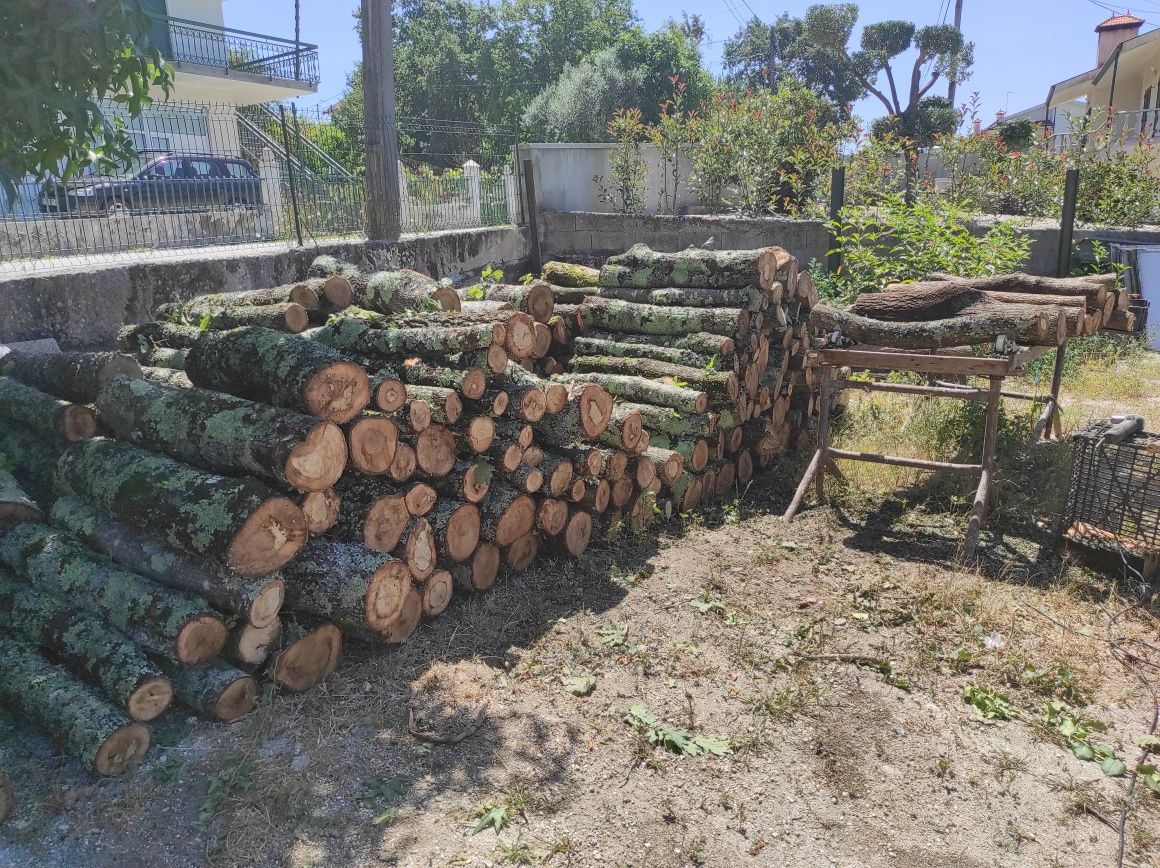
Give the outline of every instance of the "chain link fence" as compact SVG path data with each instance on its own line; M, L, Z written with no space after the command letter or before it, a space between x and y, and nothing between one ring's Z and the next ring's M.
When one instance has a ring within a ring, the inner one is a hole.
M25 179L14 192L0 190L0 272L96 261L128 261L193 248L266 244L301 245L365 233L364 130L360 113L352 117L322 109L301 112L279 105L242 106L169 102L149 107L137 119L124 118L139 154L131 164L109 174L90 171L66 181ZM523 222L518 173L513 161L517 130L488 128L469 123L400 118L400 210L405 233Z

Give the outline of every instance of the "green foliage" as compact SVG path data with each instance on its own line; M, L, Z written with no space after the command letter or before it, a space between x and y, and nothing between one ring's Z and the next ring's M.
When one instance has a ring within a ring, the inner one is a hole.
M651 745L660 746L669 751L690 756L705 754L716 756L724 756L732 752L729 740L716 737L693 734L686 730L663 723L643 706L635 705L630 708L625 720L639 732Z
M847 165L845 191L845 204L853 206L878 205L886 195L903 189L905 184L904 164L901 155L905 150L902 140L892 131L880 136L868 136L859 142Z
M852 135L852 125L836 123L830 104L809 89L784 79L774 91L762 90L735 96L720 94L704 106L693 121L692 138L698 143L693 156L691 184L705 203L734 208L747 215L778 214L818 216L822 213L821 200L832 168L838 163L840 143Z
M1015 712L1011 704L1009 695L996 689L972 684L964 685L962 696L964 700L973 706L978 713L986 720L1010 720Z
M842 297L851 298L862 292L881 291L887 283L922 279L933 272L946 272L964 276L979 276L1014 271L1027 259L1031 240L1018 234L1013 221L998 221L980 236L974 235L966 225L966 215L954 205L920 200L908 208L899 194L884 195L881 207L871 210L852 207L844 207L838 220L830 222L830 228L843 255L842 265L832 277L834 286L840 289Z
M393 822L399 810L391 806L408 790L409 782L404 778L398 776L384 779L382 778L365 781L356 799L361 807L377 812L370 822L373 827Z
M475 808L478 821L472 831L473 836L490 827L497 835L507 826L510 820L511 812L509 807L506 803L497 805L491 802L485 802Z
M593 180L598 189L600 200L610 205L617 213L632 214L642 213L644 209L644 183L647 168L641 153L641 144L647 132L642 120L640 110L635 109L616 109L608 126L609 133L616 139L616 146L609 154L610 175L609 184L605 186L603 176L594 176Z
M624 647L627 643L628 626L625 624L610 623L596 631L601 640L602 644L610 648L617 648Z
M230 764L219 772L209 777L206 795L198 813L199 824L206 825L213 819L229 799L251 789L254 784L253 778L255 767L253 759L248 755L231 758Z
M1123 776L1127 770L1125 763L1116 757L1113 748L1109 745L1091 742L1094 735L1106 731L1106 723L1093 719L1076 716L1063 702L1047 702L1044 711L1044 723L1052 729L1079 760L1098 762L1106 775L1113 777Z
M0 72L0 184L11 193L15 182L27 172L40 177L59 174L68 179L90 166L105 172L126 165L135 153L124 119L135 117L150 103L149 88L156 85L167 94L172 86L172 69L166 65L152 40L152 22L144 12L140 0L5 0L0 18L0 48L4 57ZM112 112L101 102L110 98L118 108Z
M1016 120L1004 121L995 127L995 132L1008 150L1025 150L1034 146L1036 142L1036 125L1026 118Z

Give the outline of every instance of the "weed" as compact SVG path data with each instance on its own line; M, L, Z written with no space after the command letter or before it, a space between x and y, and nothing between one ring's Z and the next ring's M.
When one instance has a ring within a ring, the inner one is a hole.
M183 761L177 758L170 758L153 770L152 777L155 784L163 785L183 782L187 776L187 770Z
M490 801L484 801L475 807L474 814L478 821L472 832L473 835L478 833L489 827L493 828L497 835L508 825L512 812L509 805L505 803L497 804Z
M723 756L732 752L729 740L705 735L696 735L686 730L663 723L657 717L641 705L631 707L625 719L647 742L651 746L660 746L669 751L690 756L709 754L716 756Z
M776 688L768 692L751 696L747 701L754 715L764 717L775 723L792 722L800 711L818 696L815 688L806 688L796 685L788 685L783 687Z
M719 612L723 613L727 612L727 608L724 602L717 598L711 596L709 592L705 591L698 597L690 601L688 604L702 614L709 614L715 612Z
M1057 734L1062 743L1070 749L1077 759L1085 761L1098 761L1105 774L1112 777L1122 777L1127 771L1126 764L1116 756L1113 748L1105 744L1092 742L1093 735L1106 731L1107 727L1102 721L1077 716L1061 703L1053 701L1045 704L1044 723Z
M357 799L360 806L366 809L379 812L371 819L371 826L377 826L391 823L396 819L398 812L397 808L389 806L405 793L409 783L405 778L400 777L384 778L376 779L364 782L363 787Z
M972 684L964 685L962 694L965 701L972 705L985 720L1010 720L1015 713L1008 694L989 687L982 687Z
M610 623L596 631L603 645L610 648L619 648L624 647L627 643L628 628L627 624L618 624Z
M215 817L227 800L252 788L255 765L253 760L248 754L240 756L235 754L231 759L231 764L216 774L209 776L207 793L198 813L199 824L206 825Z
M1066 663L1054 658L1042 669L1038 669L1021 655L1011 655L1002 668L1002 674L1007 684L1026 688L1042 696L1063 700L1073 705L1087 705L1087 700L1075 674Z
M701 866L707 864L706 859L706 852L707 842L704 837L698 837L689 843L684 850L684 855L687 860L695 866Z
M524 842L522 833L520 833L512 844L497 843L496 852L501 864L518 865L533 865L542 860L546 854L533 848Z

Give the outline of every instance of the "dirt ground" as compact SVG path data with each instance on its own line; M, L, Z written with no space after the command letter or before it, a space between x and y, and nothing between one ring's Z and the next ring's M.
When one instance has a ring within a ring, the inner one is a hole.
M850 496L786 525L779 517L801 470L799 453L736 500L648 539L603 542L578 562L548 559L481 596L461 598L400 649L350 647L337 673L310 694L269 696L253 716L230 727L177 718L158 726L150 759L131 779L95 783L42 746L14 776L22 804L0 833L0 864L19 866L485 866L1087 866L1116 864L1123 829L1124 865L1160 866L1160 799L1130 775L1112 776L1074 754L1044 708L1052 701L1132 770L1143 754L1133 741L1152 727L1160 648L1157 611L1113 563L1105 574L1057 560L1043 528L1005 523L986 533L980 565L964 569L954 560L965 522L900 492L872 503ZM964 700L965 688L993 718Z

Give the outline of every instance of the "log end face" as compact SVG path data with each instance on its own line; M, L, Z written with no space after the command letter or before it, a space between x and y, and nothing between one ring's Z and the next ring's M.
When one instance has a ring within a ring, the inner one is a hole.
M402 561L391 560L376 570L369 581L365 602L366 619L370 628L378 632L390 629L401 614L408 593L411 589L412 577L410 571Z
M309 324L309 314L306 308L295 302L291 302L286 305L284 316L286 331L293 334L298 334L305 330Z
M252 513L230 545L227 561L232 571L241 576L248 577L262 576L281 568L301 550L308 538L306 519L300 507L286 497L274 497L266 500Z
M428 475L438 477L446 475L453 468L456 457L456 440L454 434L448 429L439 425L431 425L422 431L416 441L416 458L419 468Z
M95 758L93 770L100 776L119 776L135 768L148 752L151 737L149 728L139 723L132 723L117 729L102 743Z
M332 489L327 489L323 491L309 492L302 498L301 505L306 521L308 531L312 534L321 534L326 532L334 526L338 519L341 502L340 496Z
M587 548L591 538L592 530L592 517L587 511L578 510L569 518L564 531L563 539L564 547L574 557L580 557Z
M178 635L176 642L176 655L179 662L186 665L195 665L207 662L218 655L224 646L229 635L222 621L212 616L202 616L185 625Z
M96 420L93 413L87 406L79 404L72 404L64 411L61 421L64 439L68 442L73 442L89 439L95 435L97 430Z
M425 483L417 483L410 487L404 498L409 512L414 516L423 516L430 512L437 500L437 493L435 489Z
M495 543L501 546L509 546L518 538L528 533L533 529L535 520L535 502L527 495L518 495L505 509L496 525Z
M545 401L545 413L551 415L561 412L567 404L568 400L568 391L566 385L559 383L551 383L546 386L544 391Z
M400 644L406 641L414 632L417 628L422 616L422 598L419 592L413 587L409 587L406 593L401 611L391 626L380 634L383 641L388 644Z
M431 575L435 568L438 555L434 529L426 518L414 518L408 535L403 558L415 579L421 582Z
M456 562L464 561L471 556L479 544L481 521L479 508L471 504L463 504L454 510L447 522L443 543L448 556Z
M277 620L285 599L285 583L280 577L272 580L257 593L248 613L250 624L257 628L266 628Z
M173 688L168 679L161 677L154 677L143 680L130 695L126 704L126 711L131 719L142 722L148 722L156 718L168 708L173 699Z
M338 424L343 424L357 417L370 402L370 382L366 371L356 363L343 361L329 364L309 378L303 393L304 405L313 416Z
M514 571L522 571L527 569L534 561L539 551L539 541L537 535L533 533L527 533L517 539L505 549L504 555L506 564Z
M405 497L401 495L390 495L377 499L371 506L364 520L364 545L373 551L390 552L397 546L411 516L406 504Z
M487 378L486 374L482 369L476 368L471 368L463 373L461 388L463 396L471 400L476 400L483 396L487 387Z
M479 503L485 498L490 488L490 478L492 471L489 465L483 461L477 461L466 472L463 485L463 493L466 500L471 503Z
M405 386L402 381L395 378L387 378L378 383L375 389L374 400L375 405L381 412L392 413L402 408L406 402Z
M479 416L472 419L468 425L466 434L469 447L475 454L481 454L486 452L494 440L496 432L496 426L491 418L484 416Z
M223 691L214 707L215 714L218 720L228 723L238 720L251 712L256 705L258 693L258 686L255 679L247 675L238 678L234 681Z
M611 395L602 387L594 383L585 383L578 386L575 399L578 405L581 428L588 439L596 439L607 428L611 420L613 411L613 400Z
M392 420L370 416L356 420L348 430L350 461L360 472L375 475L386 473L394 461L398 440L398 430Z
M323 422L313 428L302 442L292 449L285 465L285 474L288 482L295 488L305 491L321 491L330 488L340 478L346 467L348 456L347 443L341 429L333 423Z
M473 587L479 591L484 591L493 586L497 578L501 559L501 553L499 547L492 543L481 543L472 558L471 565L471 571Z
M424 585L422 595L422 613L424 617L436 617L446 610L453 596L453 581L451 573L446 570L439 570L430 577Z
M341 651L342 639L341 633L335 625L327 624L317 628L292 644L279 655L273 669L273 678L282 686L290 690L302 692L315 686L335 669Z
M110 356L103 364L97 376L98 385L102 389L117 376L125 376L136 379L143 377L140 363L131 356L123 354L116 354Z
M321 287L323 295L331 307L341 309L351 306L353 300L353 289L349 279L340 275L334 275L326 279Z

